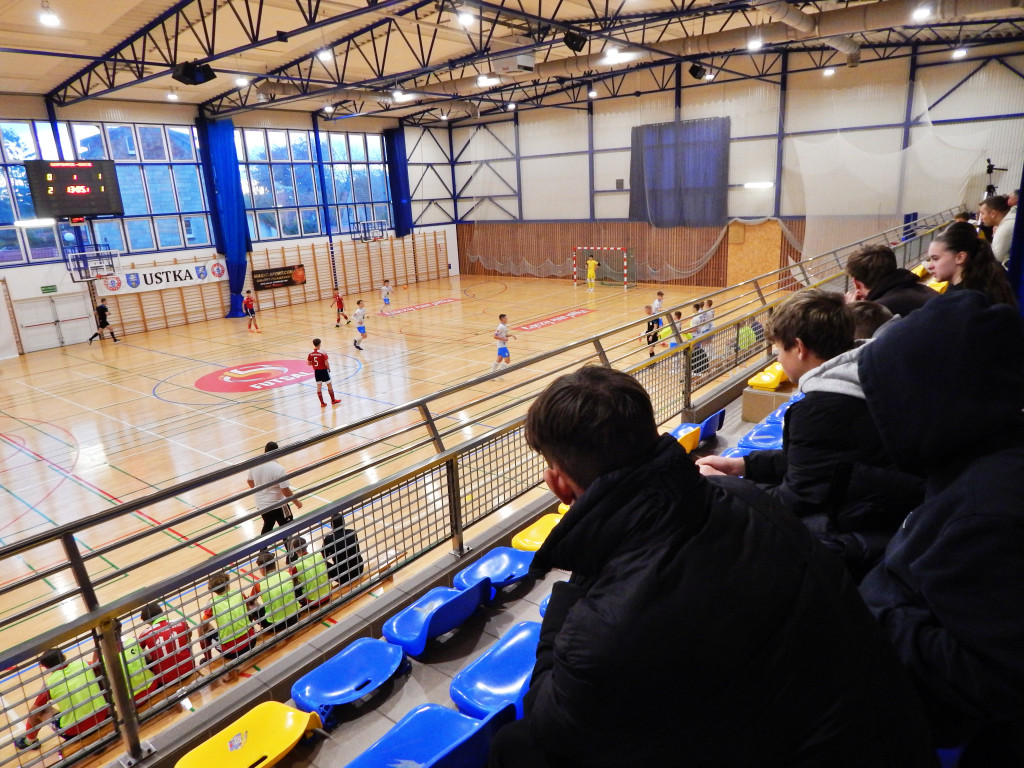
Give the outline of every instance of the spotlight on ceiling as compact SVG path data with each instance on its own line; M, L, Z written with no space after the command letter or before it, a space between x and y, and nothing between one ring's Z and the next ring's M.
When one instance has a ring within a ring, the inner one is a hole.
M472 13L471 9L463 7L463 8L458 9L456 17L457 21L462 28L467 28L471 26L475 23L476 19L475 15Z
M704 76L704 80L706 81L710 81L714 80L715 76L714 72L710 70L708 70L706 74Z
M822 72L823 76L828 77L832 77L836 72L835 68L830 67L826 67Z
M595 99L598 97L598 93L593 83L588 83L587 86L588 90L587 94L589 99Z
M449 118L449 114L447 113L442 112L440 115L440 119L443 121L447 121Z
M495 77L485 74L480 74L477 78L476 83L478 87L483 88L492 87L501 83L500 77Z
M565 33L563 37L563 43L572 51L576 53L581 52L586 45L587 41L587 37L584 35L570 30Z
M237 77L235 80L235 85L240 88L248 86L250 82L249 78L243 77Z
M38 17L39 23L48 27L56 27L60 25L60 18L50 7L49 0L42 0Z
M763 46L763 42L760 37L754 37L747 41L747 51L759 51Z
M968 53L967 49L962 47L954 50L952 54L952 59L961 59L966 57Z
M176 65L172 71L172 79L173 79L185 85L197 85L205 83L217 77L212 67L208 64L201 64L194 62L183 62Z
M707 71L700 63L694 63L689 67L688 72L692 78L699 80L706 77Z
M316 55L317 59L323 62L327 62L333 59L333 52L329 49L321 49Z
M178 101L179 97L176 91L172 89L166 95L167 100L174 101Z
M324 113L329 115L333 113L335 109L334 105L328 104L323 107L323 111Z
M922 5L915 9L912 14L912 20L919 22L924 21L930 18L932 12L930 7L926 5Z
M510 102L507 106L507 111L513 111L516 109L516 105L514 102Z

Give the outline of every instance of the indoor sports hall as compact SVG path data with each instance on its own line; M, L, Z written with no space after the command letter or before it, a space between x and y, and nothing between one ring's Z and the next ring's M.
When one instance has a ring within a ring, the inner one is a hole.
M797 391L779 378L765 328L781 301L804 288L851 291L845 261L863 245L890 245L901 268L918 269L953 215L1021 187L1024 140L1024 12L1010 0L720 3L640 0L614 5L466 1L110 0L100 8L74 0L10 0L0 21L0 766L389 765L395 760L483 767L494 727L517 715L549 592L568 572L525 579L530 554L565 512L544 484L545 461L524 440L525 412L554 378L589 364L627 371L648 390L659 425L699 456L735 448ZM290 486L290 517L265 534L255 474L276 460ZM41 657L53 648L81 672L63 707L44 709L59 687ZM517 662L520 678L474 683L493 698L474 705L469 688L490 654ZM301 589L282 610L267 597L286 573ZM329 362L330 386L318 387L313 339ZM388 738L419 746L388 754ZM1020 273L1011 260L1010 282L1020 296ZM423 619L407 640L402 622ZM781 441L781 417L765 433Z

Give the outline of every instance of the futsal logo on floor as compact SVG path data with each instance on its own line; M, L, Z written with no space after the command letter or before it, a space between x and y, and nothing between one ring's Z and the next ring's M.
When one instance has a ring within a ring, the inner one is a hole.
M222 369L205 375L196 380L194 387L202 391L223 393L256 391L277 388L294 384L313 378L313 373L306 360L274 360L250 363Z

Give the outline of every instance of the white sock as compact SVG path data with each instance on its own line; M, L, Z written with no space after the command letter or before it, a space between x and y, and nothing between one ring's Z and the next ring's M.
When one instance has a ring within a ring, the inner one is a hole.
M491 373L497 370L499 365L499 362L495 361L497 362L492 363L491 369Z
M507 369L509 366L508 362L502 362L499 367L503 369Z

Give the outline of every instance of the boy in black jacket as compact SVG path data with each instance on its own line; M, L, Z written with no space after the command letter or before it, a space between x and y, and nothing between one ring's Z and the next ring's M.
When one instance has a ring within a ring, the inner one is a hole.
M828 768L926 767L936 763L913 690L839 562L818 546L795 517L773 511L752 485L749 494L728 495L703 479L672 436L659 436L647 392L630 375L604 368L587 367L554 381L529 408L525 438L549 463L544 478L552 492L571 507L535 555L534 569L542 573L553 567L573 572L569 581L555 584L544 621L523 719L500 730L492 746L490 765L496 768L563 766L678 766Z

